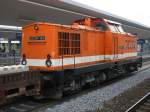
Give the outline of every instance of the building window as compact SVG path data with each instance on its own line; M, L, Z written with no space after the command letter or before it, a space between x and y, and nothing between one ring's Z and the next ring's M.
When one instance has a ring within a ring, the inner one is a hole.
M80 34L76 33L70 33L64 32L60 32L58 33L59 47L59 55L71 55L80 54Z

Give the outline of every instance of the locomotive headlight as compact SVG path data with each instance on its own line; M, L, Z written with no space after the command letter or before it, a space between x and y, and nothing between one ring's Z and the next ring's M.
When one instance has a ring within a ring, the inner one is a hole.
M51 55L48 54L47 56L46 65L48 67L50 67L52 64L51 59Z
M21 63L22 65L26 65L27 63L26 56L27 55L23 54Z
M34 25L34 30L39 30L39 27L36 25Z

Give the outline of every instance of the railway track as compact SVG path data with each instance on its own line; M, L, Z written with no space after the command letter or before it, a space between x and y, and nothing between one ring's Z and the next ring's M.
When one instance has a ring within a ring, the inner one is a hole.
M52 107L65 101L67 101L73 98L80 96L84 94L88 94L87 93L100 88L103 87L104 87L111 84L124 79L131 76L131 74L128 75L122 76L121 76L112 80L106 82L101 84L101 85L96 87L83 89L82 91L77 94L65 96L63 99L56 101L58 100L48 100L50 99L44 100L34 100L34 99L30 97L28 98L29 97L18 98L18 100L14 101L14 102L7 105L5 105L1 107L0 108L0 112L31 112L35 111L34 112L39 109L43 107ZM149 68L145 68L139 71L140 72L141 72Z
M3 107L0 111L1 112L29 112L42 105L40 104L42 103L35 102L30 100L28 101L19 103L8 105L10 106Z
M150 112L150 92L147 94L141 99L131 107L125 112Z

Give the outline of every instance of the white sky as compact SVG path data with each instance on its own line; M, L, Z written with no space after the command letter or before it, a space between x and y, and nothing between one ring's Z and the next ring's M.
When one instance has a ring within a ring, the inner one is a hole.
M140 23L144 24L148 26L150 26L150 0L74 0L74 1L88 5L101 10L106 11L113 14L126 18L131 20L136 21Z

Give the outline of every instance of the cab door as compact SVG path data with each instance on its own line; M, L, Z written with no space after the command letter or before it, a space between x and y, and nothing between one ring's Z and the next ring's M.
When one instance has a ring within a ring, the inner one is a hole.
M113 34L114 44L114 59L118 59L118 39L117 34Z

